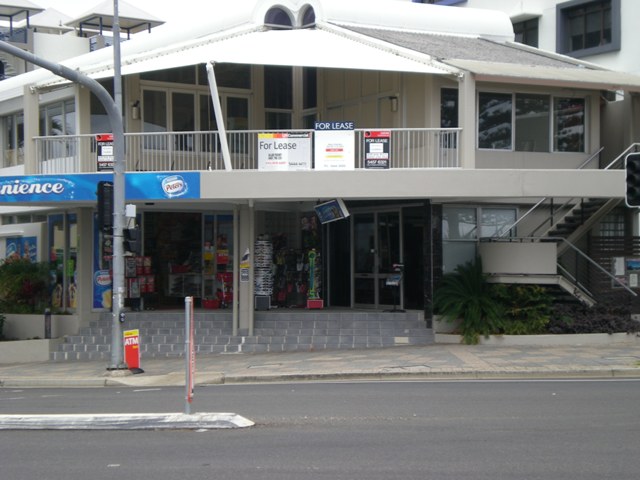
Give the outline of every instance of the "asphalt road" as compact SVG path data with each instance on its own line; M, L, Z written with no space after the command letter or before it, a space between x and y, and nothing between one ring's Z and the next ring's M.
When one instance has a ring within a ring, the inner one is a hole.
M235 412L254 421L257 426L238 430L189 431L0 431L1 477L12 480L103 479L121 478L150 479L385 479L507 479L636 480L640 471L640 417L638 411L640 380L577 381L501 381L271 384L265 385L226 385L197 388L193 411ZM31 413L100 413L181 412L184 406L183 389L108 389L0 390L0 414Z

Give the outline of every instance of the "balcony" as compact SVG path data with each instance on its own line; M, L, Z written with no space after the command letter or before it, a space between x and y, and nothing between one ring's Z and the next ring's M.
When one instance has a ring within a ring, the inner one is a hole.
M216 171L225 169L218 131L196 131L190 132L125 133L126 171ZM389 132L388 143L389 169L421 169L460 168L460 162L458 146L460 129L377 129ZM74 135L70 136L35 137L36 163L35 174L57 174L95 172L97 168L97 144L95 135ZM279 133L271 131L244 131L227 131L231 163L233 170L259 170L258 159L259 133ZM356 169L366 169L365 135L371 130L359 129L355 131L354 154ZM314 140L313 130L294 130L286 133L310 133L312 145Z

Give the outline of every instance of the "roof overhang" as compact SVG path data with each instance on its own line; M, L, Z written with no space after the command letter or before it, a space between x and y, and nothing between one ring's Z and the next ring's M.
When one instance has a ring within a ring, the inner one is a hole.
M486 62L471 60L447 60L446 63L475 75L476 80L506 83L526 84L530 85L535 84L550 86L603 90L622 90L636 92L640 92L640 75L614 71L575 67L576 68L561 68L505 63Z

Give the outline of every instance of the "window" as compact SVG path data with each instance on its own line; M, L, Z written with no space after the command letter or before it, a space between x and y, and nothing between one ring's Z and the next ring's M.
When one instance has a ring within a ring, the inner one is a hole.
M443 236L443 269L445 273L454 271L456 267L470 261L474 260L477 254L477 249L480 238L501 235L514 224L517 218L517 209L512 207L479 207L457 206L443 206L442 230ZM511 237L516 232L510 232Z
M286 129L291 128L292 124L293 94L292 96L293 72L291 67L272 66L264 66L264 90L265 122L265 128L270 129Z
M70 135L75 135L76 130L75 117L75 100L68 100L68 101L51 104L44 106L40 108L40 135L45 136Z
M290 16L287 11L281 8L271 8L265 15L264 24L273 28L279 29L292 28L293 24Z
M441 114L441 119L440 124L441 128L456 128L459 126L458 119L458 89L444 88L441 91L441 104L440 108Z
M2 167L7 167L24 164L24 117L22 113L10 115L0 118L3 130L4 143L2 163Z
M554 98L554 151L563 152L583 152L585 148L585 123L584 119L585 115L585 100L581 98Z
M251 66L243 64L231 64L221 63L215 65L215 69L216 82L219 88L227 87L225 88L251 89ZM198 84L202 86L209 86L208 77L205 63L198 65Z
M501 149L510 150L512 146L512 111L513 95L500 93L481 93L479 95L478 146L482 149Z
M542 152L585 152L586 99L582 98L552 97L547 95L531 94L516 94L479 92L478 104L478 148L482 149Z
M516 151L522 151L549 152L550 139L550 97L543 95L519 95L516 95L516 127L515 131Z
M141 73L140 78L142 80L156 81L160 82L177 83L195 85L196 83L196 68L193 66L186 66L163 70L151 71Z
M525 21L514 23L513 25L515 36L515 41L527 45L538 48L538 30L539 18L533 18Z
M621 24L620 16L621 12L620 0L601 0L597 1L581 0L574 0L557 5L557 52L569 54L576 57L592 55L619 50L620 46Z

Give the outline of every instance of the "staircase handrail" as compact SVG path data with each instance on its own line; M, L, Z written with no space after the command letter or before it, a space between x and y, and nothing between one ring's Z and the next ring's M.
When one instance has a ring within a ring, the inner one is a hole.
M544 197L534 205L523 215L519 218L507 229L496 235L499 238L505 237L507 233L511 231L524 219L530 214L534 211L543 203L548 199L548 197ZM588 157L583 163L578 166L577 170L581 170L593 160L597 156L604 150L604 147L600 147L597 151ZM559 207L560 210L564 208L568 205L573 202L574 198L567 200L564 204ZM532 233L533 234L538 231L547 220L544 221L544 222L533 230Z
M629 153L633 152L637 152L640 147L640 143L636 142L627 147L618 157L617 157L607 165L604 169L604 170L608 170L612 168L616 163L625 157Z

